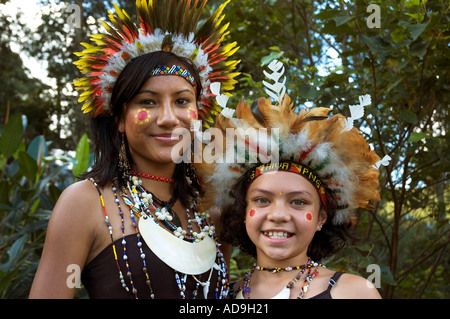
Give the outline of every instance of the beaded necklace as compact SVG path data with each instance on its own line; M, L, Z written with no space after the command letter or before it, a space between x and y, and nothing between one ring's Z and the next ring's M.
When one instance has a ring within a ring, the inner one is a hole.
M283 289L278 295L279 295L286 289L292 289L296 283L300 281L301 278L307 269L307 273L300 290L300 293L297 299L303 299L305 293L307 292L313 278L319 273L318 270L319 267L324 267L321 262L315 262L308 258L308 262L304 265L293 267L288 267L284 268L280 267L271 268L258 266L254 264L250 272L248 272L242 281L240 286L240 290L242 290L243 297L250 300L250 294L251 290L250 285L251 281L251 277L254 271L266 271L274 273L285 271L301 270ZM314 271L310 270L315 267ZM285 294L288 296L290 294Z
M150 298L154 300L155 296L152 288L148 271L145 253L143 252L141 237L136 223L135 216L140 217L145 214L145 218L151 217L157 224L157 219L165 222L165 225L170 225L169 229L173 230L174 235L189 242L199 242L207 236L211 236L214 240L216 249L216 262L211 269L207 280L203 282L193 275L192 276L197 283L193 292L194 300L198 294L198 287L202 286L205 299L206 299L209 291L210 281L214 270L218 271L217 280L217 284L215 288L215 295L216 299L224 299L228 293L228 274L225 261L222 254L219 249L215 236L215 227L208 222L210 216L207 211L199 216L194 208L196 204L195 200L187 211L187 215L189 232L170 223L172 217L168 212L169 205L164 206L165 210L156 207L153 203L154 196L142 186L142 182L138 180L132 187L128 182L128 188L131 194L130 198L126 193L126 189L122 188L120 195L130 209L130 216L134 227L136 231L138 240L137 245L140 251L140 256L143 263L142 269L146 278L146 283L149 287L150 291ZM134 284L130 266L128 260L125 233L125 227L124 214L122 209L117 191L118 189L116 185L112 185L112 191L113 191L121 220L122 240L123 249L124 253L123 258L125 262L127 270L126 274L131 285L131 292L125 281L122 270L119 263L116 246L112 234L112 228L106 210L102 193L95 181L91 179L97 190L101 201L103 212L105 216L105 222L109 230L111 240L116 264L119 273L119 277L122 287L135 298L138 299L137 290ZM182 299L186 299L186 285L187 275L174 270L176 282L180 291L180 295ZM192 231L192 221L197 222L201 231L200 233ZM163 203L168 203L158 200L154 204ZM152 214L152 209L154 214L159 213L156 219ZM192 220L191 213L194 215Z
M133 171L130 171L130 175L139 177L147 179L150 179L160 181L168 183L174 183L174 179L170 178L163 177L149 174L141 173Z

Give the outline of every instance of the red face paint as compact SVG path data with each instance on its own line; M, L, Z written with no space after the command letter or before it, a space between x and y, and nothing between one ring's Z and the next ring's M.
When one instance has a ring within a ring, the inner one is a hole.
M255 209L251 209L253 210L250 210L249 214L252 218L256 213L256 210Z
M197 120L198 116L198 114L196 110L194 108L190 107L189 107L187 111L188 115L188 118L195 120Z
M305 220L309 222L313 221L312 220L312 214L309 212L305 212Z

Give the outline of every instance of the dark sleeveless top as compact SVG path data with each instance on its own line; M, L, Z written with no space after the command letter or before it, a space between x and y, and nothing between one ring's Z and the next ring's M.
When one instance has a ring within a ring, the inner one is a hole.
M332 287L336 284L338 280L343 273L344 272L335 272L329 281L329 284L326 290L308 299L332 299L331 292Z
M128 293L122 285L115 259L112 243L103 250L91 261L85 266L82 272L81 280L90 298L103 299L112 299L135 298L131 291L131 286L125 262L123 258L124 249L122 243L122 238L118 238L115 242L119 264L126 283L130 291ZM142 239L142 249L146 256L147 269L150 279L155 299L181 299L180 291L175 278L175 271L158 258L149 248ZM143 268L143 264L137 244L137 238L136 234L126 235L126 249L133 282L139 299L150 299L150 289L146 282L146 278ZM188 275L186 282L186 289L185 294L187 299L192 299L197 283L192 276ZM216 298L215 288L219 286L217 282L217 276L218 272L214 269L210 282L208 298ZM208 281L210 273L210 269L206 272L195 277L202 282ZM204 299L203 289L202 284L198 286L196 299Z

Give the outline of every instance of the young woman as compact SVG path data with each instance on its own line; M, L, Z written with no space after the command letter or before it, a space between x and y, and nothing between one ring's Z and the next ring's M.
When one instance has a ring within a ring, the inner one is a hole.
M248 147L247 153L240 155L246 159L245 163L227 163L217 164L214 170L201 169L200 173L210 184L210 188L216 191L215 204L222 209L222 223L227 225L220 236L223 240L256 257L256 264L239 284L235 286L234 298L315 298L319 299L342 298L380 298L378 291L372 284L362 277L325 268L320 261L335 253L344 246L350 235L349 228L357 222L353 210L358 207L371 208L370 201L379 200L377 163L379 159L356 128L347 130L345 126L346 120L342 115L327 116L329 109L319 108L304 110L299 114L295 113L287 94L280 105L272 105L270 100L262 98L249 106L241 101L236 110L237 119L218 118L216 127L224 131L233 127L237 123L246 128L267 129L256 134L237 135ZM279 152L278 160L253 164L249 152L256 149L258 160L267 159L269 141L275 141Z
M216 76L222 81L222 88L231 88L234 83L232 70L237 62L225 60L235 51L235 43L225 47L221 44L225 29L211 27L220 24L223 4L208 21L210 29L203 27L198 36L189 34L195 30L204 1L198 6L187 1L169 1L164 9L143 1L137 1L139 27L133 23L125 12L116 7L116 14L110 15L111 25L104 24L107 34L91 36L96 45L85 44L86 50L79 54L81 59L76 63L86 76L75 83L83 91L80 100L86 102L82 109L91 115L92 140L95 147L96 161L84 180L68 187L57 202L49 222L43 253L30 294L30 298L72 298L80 278L91 298L223 298L228 292L228 277L225 260L229 254L225 245L220 248L215 240L214 217L207 211L197 211L197 205L203 193L197 179L194 166L183 162L175 164L177 158L172 153L174 146L184 138L174 132L178 129L189 130L192 120L207 117L213 105L208 96L210 84ZM174 9L180 21L170 21Z

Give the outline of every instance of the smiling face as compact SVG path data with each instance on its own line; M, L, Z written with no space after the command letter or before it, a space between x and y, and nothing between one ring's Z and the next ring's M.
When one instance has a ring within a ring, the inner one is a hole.
M195 92L193 86L181 77L173 75L159 75L148 78L136 96L130 101L126 103L124 117L119 126L119 130L126 135L131 155L136 166L136 169L145 171L148 167L150 163L166 163L173 162L171 155L171 151L174 146L181 139L171 136L173 131L178 128L184 128L189 129L191 120L194 114L197 114L197 103Z
M306 262L308 247L315 233L326 220L326 212L320 208L319 195L312 185L302 176L288 172L277 171L261 175L251 183L247 191L246 228L249 237L256 246L258 265L269 267L283 267L300 265Z

